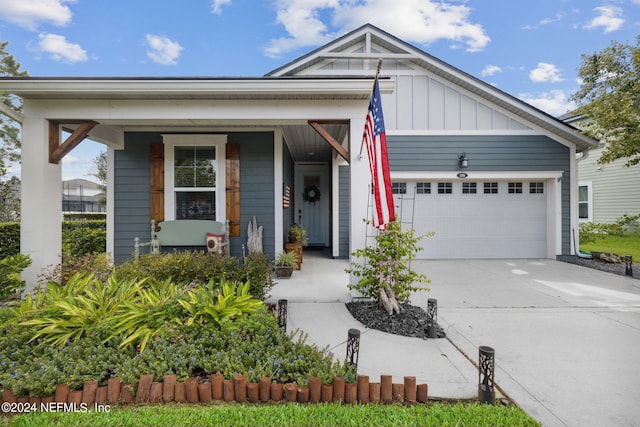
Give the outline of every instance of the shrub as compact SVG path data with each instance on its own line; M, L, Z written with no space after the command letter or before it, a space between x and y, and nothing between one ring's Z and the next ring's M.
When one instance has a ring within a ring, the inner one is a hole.
M20 273L31 264L31 260L27 255L19 254L15 254L0 260L0 301L4 301L16 298L19 292L23 290L25 283L20 277Z
M381 291L388 286L392 289L398 301L404 301L408 299L412 291L423 290L428 288L415 286L414 283L429 283L429 279L425 276L414 271L409 268L409 261L414 258L420 249L417 244L424 236L416 237L413 230L401 231L401 224L397 221L388 224L386 231L381 231L376 237L376 245L363 248L355 251L351 254L358 258L364 258L365 264L353 263L346 271L361 279L354 285L349 285L349 289L354 289L371 298L379 300Z
M269 292L273 286L273 282L271 278L271 265L266 255L260 252L251 252L245 259L242 269L244 275L246 279L250 284L249 293L260 300L264 300L269 297Z
M0 260L9 256L18 254L20 251L20 222L6 222L4 223L0 223Z
M82 256L93 253L103 253L106 249L106 220L88 220L86 221L67 221L63 222L62 235L62 249L63 261L70 258Z
M628 232L632 232L637 231L640 226L640 214L632 216L625 214L613 223L602 223L584 222L579 224L580 243L587 243L594 242L599 237L610 235L622 235Z

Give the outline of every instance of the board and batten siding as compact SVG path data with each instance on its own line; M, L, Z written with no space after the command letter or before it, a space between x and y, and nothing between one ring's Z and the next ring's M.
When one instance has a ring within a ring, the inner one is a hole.
M459 171L458 158L464 152L469 160L469 166L465 171L472 175L473 171L493 172L508 171L562 171L562 198L561 202L562 254L569 254L571 250L570 201L570 163L569 148L545 136L523 135L508 136L504 135L461 136L437 135L422 136L416 135L387 135L390 171L422 172Z
M349 240L350 236L350 167L346 165L338 167L338 186L339 196L338 200L339 206L339 236L338 243L339 247L338 258L349 258L350 254L350 244Z
M612 223L625 214L632 215L640 214L640 164L629 167L625 167L626 159L620 159L608 164L601 165L597 163L604 148L590 149L588 155L578 161L578 175L580 183L591 183L592 193L593 222L604 223Z
M140 132L127 132L125 136L125 149L115 151L114 180L114 263L122 263L132 256L135 237L139 237L142 242L148 242L150 237L150 147L152 143L162 142L162 133ZM273 133L268 132L244 133L228 133L228 141L240 143L240 208L241 212L240 237L230 237L231 255L241 256L241 245L247 241L247 226L254 214L258 221L258 225L263 226L263 249L268 256L274 257L274 237L275 231L273 189L274 182Z

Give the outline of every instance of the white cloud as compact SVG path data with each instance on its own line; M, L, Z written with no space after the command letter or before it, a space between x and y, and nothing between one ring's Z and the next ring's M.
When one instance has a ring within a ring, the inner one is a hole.
M212 0L212 13L219 15L220 15L222 11L222 7L231 4L232 0Z
M276 0L277 17L276 22L284 26L289 36L271 40L266 49L267 56L276 57L284 53L301 47L312 46L328 42L338 34L352 30L366 23L371 23L407 41L429 44L441 40L451 41L454 48L464 45L466 50L470 52L480 51L489 43L490 39L481 25L472 23L469 18L472 9L464 5L432 0L404 0L400 2L393 0ZM334 29L329 29L325 23L331 23Z
M486 77L487 76L492 76L499 72L503 72L502 71L501 67L493 65L486 65L481 72L481 75Z
M87 61L88 57L86 51L78 44L68 42L64 36L53 34L39 34L38 49L50 55L50 57L56 61L72 63Z
M76 0L0 0L0 19L8 21L30 30L36 30L41 23L46 23L61 26L67 25L71 21L72 13L65 3L73 4Z
M613 32L621 28L625 21L622 15L622 9L619 7L608 5L610 6L601 6L595 8L592 10L600 14L587 24L584 28L591 29L598 29L599 27L603 27L605 33Z
M573 110L577 107L574 103L569 100L569 96L564 90L552 90L552 91L536 94L527 94L527 93L518 95L518 98L528 103L553 116L558 116Z
M164 36L147 34L146 37L149 49L147 52L147 56L156 63L164 65L173 65L177 64L177 59L184 48L177 42L175 42Z
M563 81L560 71L555 65L541 62L538 63L536 68L530 71L529 76L530 80L537 83L542 82L550 82L555 83Z
M564 19L566 15L565 12L560 11L554 15L554 17L549 18L545 18L540 21L536 24L532 25L527 25L523 27L522 28L526 30L531 30L539 28L541 26L548 25L555 22L558 22Z

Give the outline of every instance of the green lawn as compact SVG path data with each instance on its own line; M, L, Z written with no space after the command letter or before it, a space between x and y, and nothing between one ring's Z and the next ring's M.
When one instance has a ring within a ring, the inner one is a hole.
M635 262L640 262L640 234L631 234L629 235L620 236L614 235L608 235L601 238L597 238L596 241L580 245L580 250L590 252L594 251L603 252L608 252L617 254L623 256L631 255Z
M322 404L306 405L292 404L252 405L227 404L142 406L114 407L110 412L36 413L16 416L12 418L2 417L0 425L33 427L62 425L69 426L230 426L238 427L247 426L359 426L461 426L540 426L537 422L515 406L495 406L465 403L449 404L434 403L427 405L356 405Z

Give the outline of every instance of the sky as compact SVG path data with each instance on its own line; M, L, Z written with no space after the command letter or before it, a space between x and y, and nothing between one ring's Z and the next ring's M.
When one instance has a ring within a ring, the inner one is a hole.
M640 32L640 0L263 0L0 0L0 41L8 41L7 50L31 76L113 77L118 76L201 76L218 77L261 76L305 54L366 23L370 23L438 58L552 115L560 115L574 108L569 98L579 87L578 71L582 57L600 51L615 41L634 44ZM87 178L93 165L92 160L103 146L84 142L63 160L63 178Z

